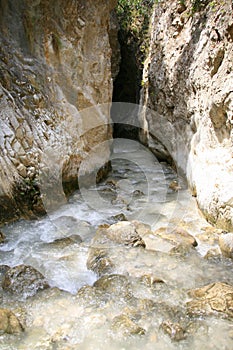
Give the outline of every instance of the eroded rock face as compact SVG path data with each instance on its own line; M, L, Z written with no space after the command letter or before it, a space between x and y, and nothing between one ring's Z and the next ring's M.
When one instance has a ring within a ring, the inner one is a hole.
M51 195L54 191L54 183L60 182L56 174L60 173L66 193L77 187L77 170L88 152L96 145L110 138L111 131L107 124L109 120L109 106L96 108L96 104L111 103L112 92L111 71L111 49L109 41L110 23L110 12L116 4L115 0L39 1L6 1L0 4L0 75L1 79L0 90L0 146L1 150L0 163L0 222L13 217L18 217L23 213L44 213L48 208L43 206L40 199L41 187L37 173L45 174L41 181L48 184L47 190L48 204L51 208L56 200ZM99 149L99 157L90 157L83 169L83 176L99 168L107 170L104 165L108 160L110 148L106 145ZM88 112L79 112L89 107L94 109ZM111 32L112 41L114 41L114 26ZM117 70L115 61L113 71ZM49 173L52 165L53 175Z
M209 221L226 230L231 230L233 226L233 184L232 180L233 166L232 158L233 142L232 120L233 104L233 93L232 89L233 73L232 2L228 0L223 3L215 3L214 8L208 4L192 14L190 1L185 1L186 6L181 6L178 1L160 3L156 6L152 23L150 52L145 64L141 102L152 111L142 114L142 124L145 131L141 136L161 159L168 159L171 154L179 169L186 174L193 195L197 197L198 205Z

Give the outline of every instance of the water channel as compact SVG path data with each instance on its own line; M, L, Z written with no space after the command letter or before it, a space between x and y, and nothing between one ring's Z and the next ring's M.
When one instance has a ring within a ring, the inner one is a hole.
M7 225L1 229L7 234L7 242L0 247L1 265L15 266L21 264L31 265L42 273L49 282L50 288L39 292L35 296L17 295L12 296L1 290L1 304L14 312L25 326L25 331L19 335L0 335L0 346L2 350L22 350L26 349L51 350L55 349L62 350L78 349L85 350L170 349L212 349L231 350L233 346L232 332L233 326L232 320L217 315L193 317L187 315L186 304L190 299L188 290L219 281L233 284L232 263L229 259L208 259L204 258L208 250L218 245L215 239L201 239L210 226L201 215L183 179L166 163L159 163L153 155L136 141L116 139L114 143L112 158L112 170L106 180L84 192L76 191L66 204L51 214L38 220L28 221L23 220ZM132 247L113 243L105 248L114 263L109 284L105 285L96 282L99 278L95 272L88 270L86 265L90 247L94 245L93 238L99 225L116 223L120 218L139 221L151 226L151 233L143 237L147 247ZM198 245L184 252L175 249L170 241L163 239L153 232L162 227L181 227L197 238ZM179 323L186 331L186 336L180 340L173 340L162 330L161 323L170 321ZM79 239L70 242L56 240L78 234ZM177 191L168 186L177 179L181 188Z

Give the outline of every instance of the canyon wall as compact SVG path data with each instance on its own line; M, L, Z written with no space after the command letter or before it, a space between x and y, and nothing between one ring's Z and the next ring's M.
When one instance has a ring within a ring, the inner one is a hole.
M114 28L110 28L111 11L116 4L116 0L0 0L0 180L0 223L26 214L30 216L45 212L41 199L39 174L47 171L47 177L43 179L52 186L59 179L67 193L77 187L77 172L83 159L95 145L103 142L111 137L111 131L108 125L109 119L109 104L112 98L112 75L117 75L117 62L111 67L111 51L109 35L114 40ZM100 156L90 158L87 173L99 167L104 171L109 155L109 147L105 145ZM106 103L106 108L95 107ZM81 112L90 107L89 112Z
M233 133L232 129L233 119L233 32L232 1L176 1L163 1L155 5L151 26L151 35L149 53L144 66L143 83L141 102L148 109L141 114L143 132L140 138L162 159L166 159L171 156L175 161L178 171L186 175L192 194L196 196L199 207L210 222L226 230L233 230Z

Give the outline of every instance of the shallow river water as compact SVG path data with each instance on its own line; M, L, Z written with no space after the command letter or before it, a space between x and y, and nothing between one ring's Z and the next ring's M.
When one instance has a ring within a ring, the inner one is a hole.
M188 290L218 281L233 284L232 262L224 258L204 259L206 252L218 244L215 239L204 239L209 226L197 209L195 200L186 187L185 181L175 173L171 167L164 163L159 163L150 152L136 142L131 141L115 140L112 157L112 170L107 179L96 186L78 191L58 210L39 220L29 221L22 220L1 228L7 234L7 242L0 247L1 265L15 266L21 264L31 265L42 273L48 281L51 288L39 292L32 297L11 295L1 291L0 295L2 307L11 309L19 318L25 327L25 331L19 335L0 335L0 349L9 350L21 349L60 350L79 349L83 350L168 349L208 349L231 350L233 346L233 320L218 315L193 317L189 316L186 311L186 303L190 300ZM90 246L98 226L104 224L114 224L119 218L118 214L124 214L127 220L137 220L150 225L153 232L144 238L147 247L130 247L114 243L105 248L114 263L110 284L104 287L96 282L99 277L86 266ZM197 238L198 246L186 252L172 250L173 244L152 233L161 227L168 228L181 227ZM180 340L173 340L162 329L163 322L176 322L185 329L185 338ZM78 234L80 239L67 243L56 240ZM177 179L181 188L176 192L168 186ZM151 283L152 279L158 282Z

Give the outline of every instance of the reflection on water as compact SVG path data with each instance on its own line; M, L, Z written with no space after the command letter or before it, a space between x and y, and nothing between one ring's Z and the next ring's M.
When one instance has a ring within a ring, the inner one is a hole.
M114 244L108 247L108 253L114 263L114 271L116 282L111 281L108 285L95 284L98 276L86 267L89 246L98 226L104 223L113 224L120 216L132 220L138 220L151 225L153 231L161 227L172 227L181 226L197 237L208 224L199 214L195 201L190 195L183 180L168 165L159 163L147 150L135 143L125 143L115 142L112 159L112 172L104 182L87 190L75 193L66 205L47 217L37 221L21 221L4 227L8 240L0 249L1 264L12 266L23 264L31 265L44 274L52 288L38 293L34 296L25 300L2 293L2 305L14 311L24 323L26 331L20 336L6 335L0 336L0 348L5 350L18 349L61 349L104 350L143 349L232 349L233 324L231 320L213 316L190 318L186 311L186 302L190 299L187 293L189 289L219 281L233 284L232 262L228 260L207 260L203 258L210 245L197 238L198 246L183 254L178 253L170 254L172 244L153 234L145 238L147 248L132 248ZM185 330L185 336L179 341L173 340L161 329L161 324L169 321L179 323ZM176 178L183 188L177 192L168 187ZM66 237L75 237L74 241L62 240Z

